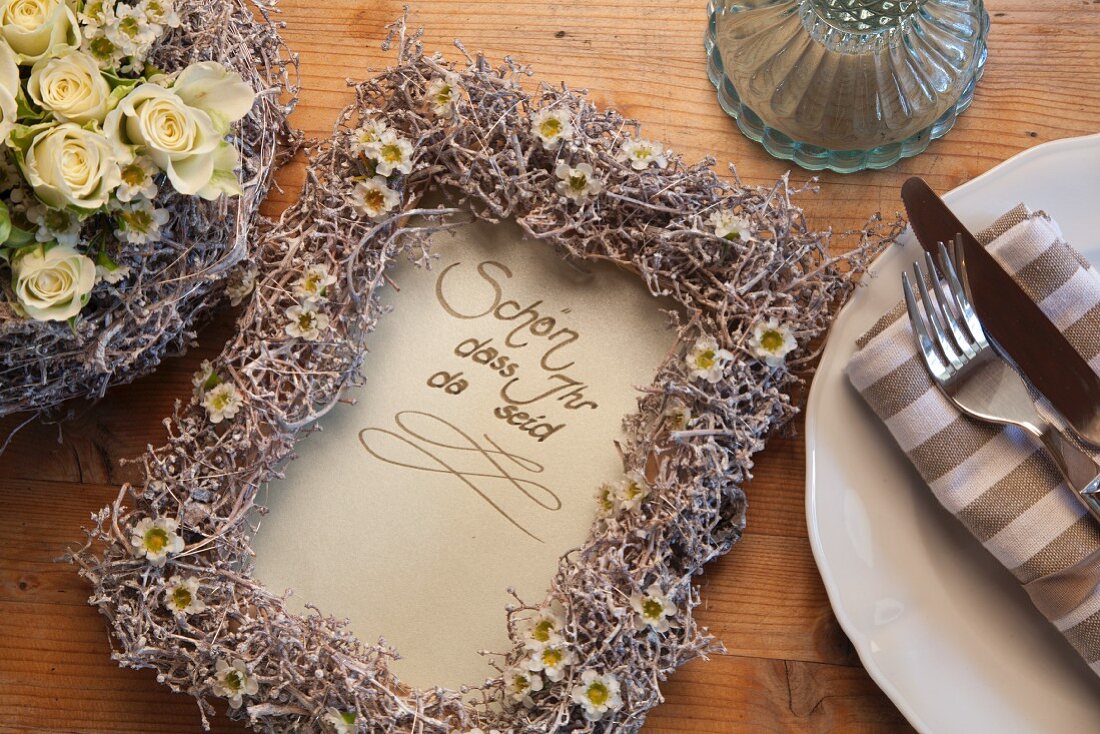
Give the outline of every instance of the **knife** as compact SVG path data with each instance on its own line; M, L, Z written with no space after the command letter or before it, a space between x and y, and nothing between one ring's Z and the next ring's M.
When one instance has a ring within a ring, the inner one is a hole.
M967 284L975 310L992 341L1061 415L1080 437L1092 444L1100 445L1100 379L1084 359L1012 277L963 225L942 200L922 179L913 176L902 186L902 197L914 232L922 247L936 258L939 242L950 243L959 237L966 260Z

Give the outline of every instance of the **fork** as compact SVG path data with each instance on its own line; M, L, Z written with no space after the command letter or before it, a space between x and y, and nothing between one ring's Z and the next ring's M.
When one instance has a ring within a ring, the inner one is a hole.
M1100 466L1039 411L1023 377L993 349L963 285L966 280L965 259L956 240L952 258L943 243L939 244L939 269L931 254L924 253L931 293L919 261L913 264L914 278L921 303L919 307L909 275L903 272L902 281L905 302L919 353L935 385L962 413L984 422L1018 427L1039 441L1045 448L1079 499L1094 518L1100 522ZM936 273L942 273L946 281L946 292Z

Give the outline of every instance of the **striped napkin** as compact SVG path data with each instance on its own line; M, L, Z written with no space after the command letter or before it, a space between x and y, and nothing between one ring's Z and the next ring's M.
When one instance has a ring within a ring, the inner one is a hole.
M1100 674L1100 526L1087 515L1039 444L1017 429L986 425L963 416L935 389L917 353L904 304L899 303L858 340L858 350L847 366L849 379L890 431L937 497L1001 563L1013 572L1037 606L1093 668ZM1057 224L1043 213L1032 213L1020 205L977 236L1095 369L1100 368L1100 274L1064 240Z

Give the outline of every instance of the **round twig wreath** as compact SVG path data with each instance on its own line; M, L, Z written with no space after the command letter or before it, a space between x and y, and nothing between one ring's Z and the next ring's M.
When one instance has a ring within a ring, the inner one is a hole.
M216 286L230 277L230 290L244 291L252 276L247 266L250 241L255 241L259 207L272 183L274 172L297 148L300 135L286 123L298 92L298 62L280 38L274 3L263 0L176 0L179 23L156 44L147 64L171 73L197 61L213 60L240 74L259 95L249 114L236 125L230 141L240 150L242 195L213 201L178 194L171 186L162 186L155 205L169 214L158 241L122 251L116 264L133 274L122 283L98 282L77 321L31 321L13 307L11 294L0 294L0 415L47 409L75 396L101 397L109 386L129 381L153 370L167 352L184 348L193 340L192 324L216 306L226 288Z
M843 259L828 256L829 234L809 231L785 181L764 190L721 181L708 161L694 167L638 136L638 126L613 112L599 112L577 92L542 86L532 95L520 86L528 70L510 61L496 68L480 55L457 67L425 53L401 22L392 28L400 47L397 66L355 88L356 100L340 117L332 140L313 149L302 198L266 236L257 290L220 358L196 374L196 396L169 421L170 441L145 455L145 486L123 487L116 502L95 515L87 545L73 556L94 589L90 600L106 615L120 664L157 669L159 682L197 697L205 721L218 697L228 698L230 715L262 731L635 731L661 696L657 683L676 667L719 646L691 618L699 597L691 579L741 537L746 503L741 487L768 435L796 412L790 394L816 355L813 345L867 261L898 229L876 225L856 234L860 247ZM509 608L506 622L515 647L497 657L499 677L461 690L415 690L399 682L388 667L396 651L356 640L341 621L320 614L296 615L250 575L250 517L258 488L275 477L304 431L362 379L358 368L381 308L378 298L392 263L405 256L427 266L430 234L454 224L462 212L483 221L515 220L528 236L579 261L609 261L637 273L653 293L679 303L678 345L625 423L624 480L596 492L601 513L584 546L563 556L546 599ZM417 208L425 194L445 191L453 208Z

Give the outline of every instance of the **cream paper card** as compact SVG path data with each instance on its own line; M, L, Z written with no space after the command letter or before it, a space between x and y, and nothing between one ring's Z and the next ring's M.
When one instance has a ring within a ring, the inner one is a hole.
M675 341L661 307L636 277L610 265L569 265L546 243L523 240L517 225L476 223L434 237L437 260L430 271L403 262L389 273L399 289L388 288L382 300L395 308L378 322L365 362L366 385L322 420L322 431L303 440L284 480L272 484L260 500L270 509L254 539L257 578L273 590L294 589L290 608L304 611L307 602L334 616L350 618L352 631L368 643L383 638L403 656L392 668L407 684L424 687L478 684L495 672L478 650L508 651L505 608L511 586L526 602L542 601L562 554L583 542L594 519L596 487L623 475L616 445L624 415L635 410L636 387L648 385Z

